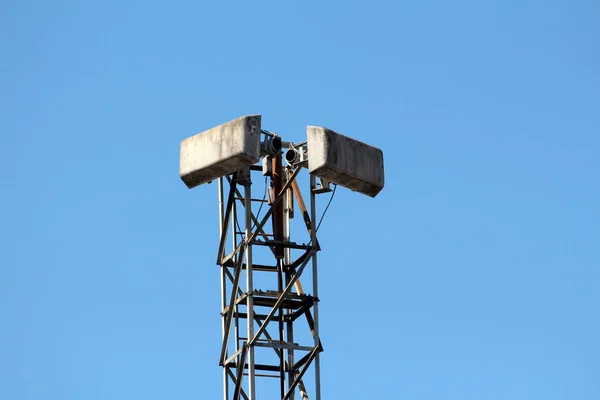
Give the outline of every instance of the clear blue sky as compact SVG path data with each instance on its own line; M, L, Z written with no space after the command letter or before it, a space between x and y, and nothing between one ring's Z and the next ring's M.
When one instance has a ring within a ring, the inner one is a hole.
M221 399L219 280L215 259L218 232L215 184L189 191L178 178L179 142L185 137L244 114L262 113L264 127L301 141L306 125L323 125L384 149L387 186L375 200L339 189L320 233L323 390L324 399L504 400L509 399L600 399L600 157L600 4L596 1L256 1L252 2L46 1L3 0L0 6L0 170L2 175L0 205L0 398L9 400L150 399ZM342 300L359 292L363 301L348 309ZM352 320L355 314L365 315L363 325Z

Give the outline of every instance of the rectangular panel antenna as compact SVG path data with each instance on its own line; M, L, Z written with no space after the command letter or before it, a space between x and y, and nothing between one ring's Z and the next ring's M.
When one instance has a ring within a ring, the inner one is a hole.
M383 153L380 149L350 138L323 127L315 126L307 126L308 168L310 173L327 180L371 197L375 197L384 187L384 174Z
M255 164L261 158L261 115L250 115L238 118L188 138L181 142L180 155L180 176L185 185L190 189L205 183Z

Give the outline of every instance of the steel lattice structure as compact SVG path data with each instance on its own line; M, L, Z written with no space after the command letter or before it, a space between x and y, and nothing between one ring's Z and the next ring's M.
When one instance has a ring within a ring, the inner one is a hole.
M256 166L219 178L219 193L220 237L217 262L221 269L222 337L220 364L223 368L224 399L256 399L256 386L259 378L279 379L280 399L294 399L297 391L303 399L320 399L320 371L319 354L322 350L318 326L318 299L317 254L319 248L314 227L316 195L325 189L316 186L317 179L311 175L309 197L310 210L306 206L296 178L303 167L282 167L280 153L273 157L269 200L252 197L252 179L261 181L263 168ZM299 244L291 240L291 220L294 212L294 197L302 214L309 243ZM294 341L299 319L304 319L310 331L311 342L299 344ZM271 262L256 262L253 257L254 249L258 246L269 249ZM272 275L271 286L258 288L254 278L257 273ZM256 356L256 348L271 348L275 359L268 363ZM315 371L311 389L304 382L305 374L311 367ZM252 210L255 203L267 205L264 216L260 217ZM293 252L300 251L300 255L294 259ZM312 269L312 273L304 274L306 269ZM232 251L226 251L228 241ZM310 287L311 295L304 289Z
M222 344L218 363L223 367L224 400L256 400L260 383L260 399L266 399L264 393L279 393L278 398L284 400L321 400L320 355L323 349L319 335L319 308L317 254L321 249L316 235L320 225L316 224L316 197L322 193L331 192L330 182L374 198L384 187L383 154L381 150L322 127L307 125L307 141L297 143L283 142L278 135L262 129L260 114L241 117L183 140L180 155L180 177L189 189L214 180L218 181L220 235L217 254L221 275ZM309 171L309 184L304 190L309 199L307 207L298 177L303 168ZM254 189L264 179L264 198L256 198ZM276 382L276 389L263 390L263 381ZM292 225L296 204L301 217ZM304 238L302 243L291 239L292 229L296 240ZM282 163L284 149L287 166Z

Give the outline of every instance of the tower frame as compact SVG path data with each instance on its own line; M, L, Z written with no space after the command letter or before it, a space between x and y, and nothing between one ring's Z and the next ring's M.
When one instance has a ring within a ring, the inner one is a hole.
M261 114L243 116L184 139L181 143L179 176L189 189L217 180L219 201L219 242L216 262L220 269L221 291L222 340L218 363L223 367L224 400L256 400L259 381L269 378L278 380L279 399L296 400L299 393L301 400L321 400L320 354L323 350L319 334L319 298L317 253L321 250L316 236L321 220L316 224L316 196L331 191L330 184L336 185L323 215L327 210L338 185L373 198L384 188L384 166L382 150L321 126L307 126L305 142L283 142L279 136L261 128ZM305 167L309 174L308 197L308 208L297 178ZM253 198L259 173L266 178L263 199ZM307 242L298 243L292 239L292 230L296 241L298 231L305 231ZM291 227L296 203L303 219ZM288 167L282 167L283 149ZM307 321L303 332L300 320ZM265 216L259 214L266 203ZM312 290L312 294L306 293L304 286ZM310 370L314 371L314 378L306 373ZM272 230L266 226L270 220ZM260 205L255 213L256 203ZM265 281L263 273L269 276Z
M330 190L318 186L316 177L310 174L309 187L309 207L307 207L297 178L303 168L302 163L283 167L281 152L266 159L262 167L257 165L218 178L219 216L220 233L217 260L221 274L221 297L222 339L219 362L223 369L223 392L225 400L256 400L259 381L266 379L278 379L281 400L321 400L320 354L323 350L319 336L318 260L317 253L320 249L315 228L317 195ZM294 216L294 203L298 204L309 239L308 243L295 243L291 237L291 221ZM269 198L253 198L253 180L262 180L263 175L270 175L270 187L264 189ZM294 335L302 328L298 322L303 316L310 331L310 343L294 343L300 336L305 342L307 335ZM269 288L259 288L255 278L260 272L274 277ZM263 361L256 349L269 348L274 351L276 362ZM258 262L253 257L257 246L267 248L270 260ZM307 383L305 378L311 368L315 376ZM257 213L252 209L255 203L261 204ZM312 294L305 293L305 287L310 288ZM259 214L263 208L266 212L261 218ZM293 255L299 251L303 252L297 258ZM270 220L272 229L266 227Z

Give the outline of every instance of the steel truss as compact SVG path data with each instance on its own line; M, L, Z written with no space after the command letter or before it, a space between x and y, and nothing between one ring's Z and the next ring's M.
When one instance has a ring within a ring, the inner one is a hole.
M315 231L316 208L316 194L323 191L317 188L315 176L310 177L309 208L306 207L297 179L301 166L282 168L280 153L267 160L272 163L269 200L252 197L252 177L259 183L263 180L262 168L256 165L218 179L220 235L217 260L221 273L222 339L219 362L223 369L224 400L257 400L257 391L261 399L269 398L258 389L257 383L269 378L279 380L279 399L294 400L299 393L301 400L320 400L320 364L319 355L322 349L319 337L318 308L317 253L320 250ZM293 216L296 202L301 213L308 243L298 244L290 239L290 221ZM269 281L269 287L257 288L255 282L258 273ZM257 262L252 258L259 250L268 253L268 260ZM263 348L270 348L269 357L256 351ZM262 217L253 211L253 204L264 212ZM313 369L314 379L305 373ZM304 287L312 288L312 294L306 293ZM295 340L308 341L299 345Z

